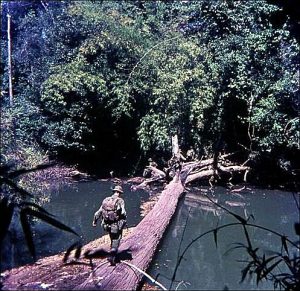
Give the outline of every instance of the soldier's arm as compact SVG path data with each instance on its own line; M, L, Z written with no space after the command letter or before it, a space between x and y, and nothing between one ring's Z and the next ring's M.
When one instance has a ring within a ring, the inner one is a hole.
M183 154L180 154L180 159L184 161L186 161L186 156L185 158Z
M125 203L123 199L120 199L118 205L118 206L120 210L120 214L123 219L126 219L126 216Z
M102 206L95 212L92 225L95 226L96 226L97 222L102 215Z

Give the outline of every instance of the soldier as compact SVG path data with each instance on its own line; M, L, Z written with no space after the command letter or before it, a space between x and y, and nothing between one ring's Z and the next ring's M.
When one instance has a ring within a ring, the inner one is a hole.
M186 159L183 155L180 149L177 154L173 154L171 158L168 162L168 168L167 175L169 178L173 178L177 172L178 175L179 174L180 174L182 167L183 162L187 160Z
M157 168L158 166L158 165L154 160L153 162L152 158L149 158L148 161L149 163L145 168L143 172L143 177L148 178L152 176L152 171L149 167L151 166Z
M104 230L109 233L110 238L111 242L111 248L110 252L111 256L109 259L111 265L115 265L115 259L122 236L123 229L126 224L126 213L124 200L120 197L124 191L120 185L116 185L113 190L113 195L104 199L98 211L95 212L93 222L93 226L95 227L97 223L98 219L101 219L101 224Z
M190 148L187 152L186 155L186 159L188 162L193 161L196 159L196 155L194 150L191 146Z
M149 165L149 166L156 167L158 167L158 165L154 160L153 162L152 158L150 158L148 159Z

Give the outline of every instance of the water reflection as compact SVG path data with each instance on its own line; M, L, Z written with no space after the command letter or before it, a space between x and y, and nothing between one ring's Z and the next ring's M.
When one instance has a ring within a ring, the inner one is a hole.
M241 269L246 265L236 261L247 259L246 254L241 250L226 252L237 242L246 242L240 227L232 227L218 232L218 247L215 246L213 234L208 235L194 242L192 246L186 253L178 269L175 287L180 283L179 290L223 290L227 287L231 290L250 290L273 289L273 285L267 282L256 287L255 279L239 284L241 277ZM154 277L158 276L158 280L168 288L176 264L182 252L192 240L201 234L220 225L236 222L234 218L208 200L202 193L210 193L208 189L192 189L181 199L176 212L150 268L149 272ZM296 239L293 228L294 222L300 219L292 194L287 192L246 189L238 193L230 192L220 187L215 189L212 199L239 215L249 217L252 213L255 218L255 223L272 229ZM82 183L77 183L70 187L64 187L53 194L51 201L46 208L64 223L72 227L82 236L84 241L88 242L101 236L103 233L100 227L92 228L92 219L94 214L103 198L111 193L111 183L103 181L91 181ZM38 256L41 257L65 250L76 239L73 235L59 231L47 224L37 222L35 228L35 243ZM1 264L2 270L26 263L31 260L19 225L15 223L14 227L6 239L5 247L2 251ZM136 225L141 219L140 214L140 201L148 199L148 194L143 191L131 192L129 185L124 185L124 198L128 214L128 226ZM270 232L266 232L252 227L249 231L254 244L266 252L279 251L280 239Z
M180 283L179 290L223 290L227 288L231 290L250 290L273 289L272 283L266 282L257 286L255 280L246 280L243 284L239 284L241 277L241 271L245 264L237 261L246 260L247 256L244 251L238 249L228 253L229 249L233 247L235 243L246 243L241 226L234 226L218 232L218 247L216 247L212 233L194 242L185 254L178 269L176 278L177 282L173 285L173 289ZM178 260L183 251L191 241L201 234L216 227L237 221L225 211L210 202L202 193L209 193L208 188L203 191L191 190L181 201L172 223L168 229L149 271L153 277L157 277L160 282L168 287ZM293 227L294 222L300 219L292 194L287 192L246 189L236 194L220 187L215 189L212 199L231 211L243 217L253 215L255 219L255 223L272 229L296 239ZM255 245L265 251L280 251L281 240L270 232L263 231L252 227L249 232Z
M103 235L104 233L99 224L96 228L92 227L92 221L94 213L99 207L101 202L106 196L111 195L112 184L108 181L87 181L61 187L59 190L52 193L50 204L45 205L46 210L55 215L56 218L76 231L82 238L84 243L89 242ZM38 258L57 253L65 250L73 243L78 240L76 236L64 231L60 231L52 226L38 220L34 224L34 240ZM6 269L25 264L32 261L26 245L22 230L17 217L15 217L12 226L4 242L4 246L1 250L1 271ZM140 211L140 206L141 202L147 200L149 195L145 191L139 190L131 193L129 185L123 185L124 193L123 198L124 198L128 215L128 227L135 226L141 220Z

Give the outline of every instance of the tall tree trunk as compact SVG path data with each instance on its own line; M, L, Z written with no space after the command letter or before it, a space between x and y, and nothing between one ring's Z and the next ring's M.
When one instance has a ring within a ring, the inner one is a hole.
M8 68L9 88L9 106L12 110L14 104L13 91L12 71L12 49L11 30L11 14L10 16L9 11L8 9L7 18L7 36L8 56ZM16 145L16 122L14 114L12 116L12 147L15 151Z
M172 155L175 156L179 154L179 150L178 137L179 136L176 135L172 136Z
M12 53L11 42L12 44L11 37L11 18L10 14L7 14L7 30L8 48L8 68L9 86L9 103L11 108L13 105L13 96L12 77Z

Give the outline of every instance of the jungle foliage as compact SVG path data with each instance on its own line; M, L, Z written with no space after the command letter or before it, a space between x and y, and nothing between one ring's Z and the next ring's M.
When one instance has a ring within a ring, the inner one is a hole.
M1 62L0 67L2 79L1 94L1 155L0 166L1 200L0 207L6 218L2 223L0 239L1 243L16 211L20 212L20 219L29 248L35 254L30 225L31 218L39 218L52 225L70 232L75 232L58 221L37 204L26 187L21 187L18 179L21 174L48 161L48 157L83 163L108 170L124 167L126 173L134 169L140 157L154 155L167 158L171 150L171 136L178 134L183 150L193 146L199 157L212 155L221 152L245 151L239 159L250 162L260 176L272 166L273 178L291 176L295 181L297 176L299 148L299 43L295 35L295 28L285 14L282 22L274 22L274 17L282 12L278 6L271 4L281 1L253 0L141 1L24 1L1 1ZM248 273L256 273L259 280L270 274L270 268L284 261L293 273L296 262L299 271L299 259L293 260L283 252L266 261L250 245L244 245L252 259L243 271L243 279ZM14 103L9 105L8 84L6 17L7 12L12 17L13 76ZM275 278L277 284L282 284L283 278ZM281 236L286 253L286 238ZM273 176L277 168L280 176ZM295 283L288 281L288 288ZM242 226L250 225L246 222L242 222Z
M280 25L272 20L280 8L264 0L246 1L213 1L202 0L198 1L24 1L2 2L3 11L10 9L13 25L13 48L14 108L9 108L7 94L6 37L2 30L2 59L1 69L3 76L2 109L5 113L0 129L8 134L4 148L11 149L13 137L21 143L29 140L37 143L53 157L77 156L110 167L108 160L127 165L127 174L139 156L170 154L171 135L178 134L183 149L193 146L199 155L211 156L214 152L246 150L243 159L249 158L252 162L269 160L281 170L295 175L296 161L295 156L299 149L299 54L299 44L291 31L288 16ZM15 125L15 133L8 125L13 118ZM6 21L4 12L1 20L5 29Z

